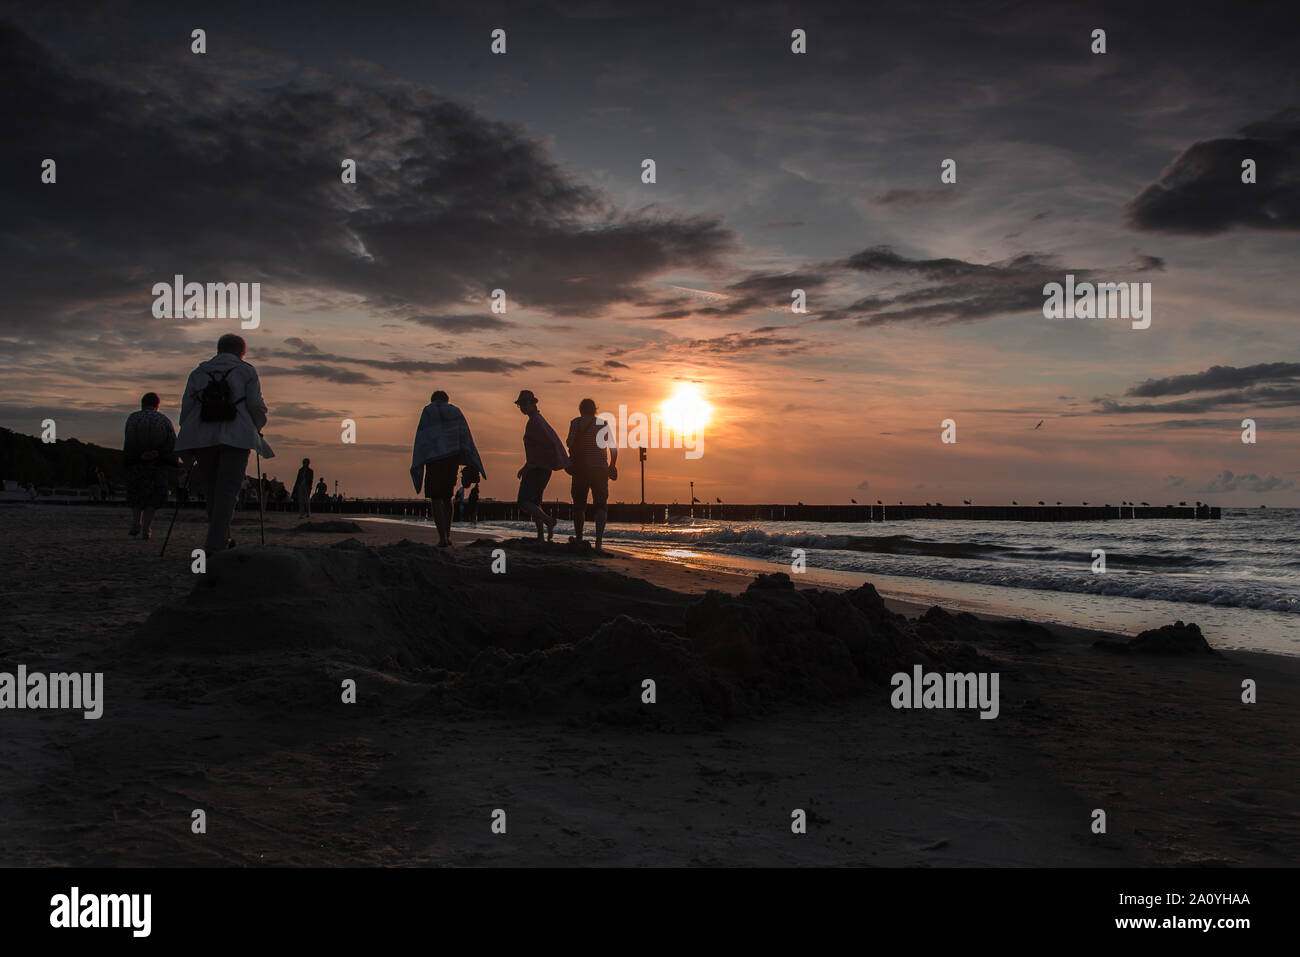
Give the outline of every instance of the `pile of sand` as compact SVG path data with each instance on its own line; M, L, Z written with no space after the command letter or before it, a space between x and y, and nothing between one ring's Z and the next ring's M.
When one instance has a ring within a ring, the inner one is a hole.
M1172 624L1145 631L1126 643L1105 638L1094 642L1094 647L1102 650L1119 653L1130 653L1164 655L1208 655L1218 657L1223 656L1211 647L1196 624L1185 624L1181 620Z
M242 695L262 692L247 686L248 675L273 673L285 696L312 697L305 688L329 688L319 675L363 672L382 682L419 689L418 706L550 714L576 719L682 728L702 727L796 703L818 703L887 687L892 675L918 664L942 670L970 670L982 661L972 645L990 641L1025 642L1038 635L1035 625L993 623L934 609L915 623L889 611L871 584L844 593L795 588L786 574L761 575L741 594L684 595L581 561L512 554L507 574L493 574L486 554L463 551L455 555L409 540L376 549L348 539L324 550L278 546L232 550L215 556L184 602L159 608L128 645L156 657L189 656L190 668L168 669L173 673L205 676L191 697L222 683ZM654 681L655 703L646 703L646 680Z

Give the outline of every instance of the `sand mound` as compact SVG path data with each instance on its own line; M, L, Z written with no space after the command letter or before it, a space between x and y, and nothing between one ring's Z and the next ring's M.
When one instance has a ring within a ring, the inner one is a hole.
M261 547L235 549L215 556L185 601L157 609L125 649L188 658L181 668L158 661L161 670L195 679L192 687L160 686L160 693L203 694L221 685L237 696L311 698L336 692L320 676L359 673L386 675L403 687L402 706L486 709L673 728L712 727L732 717L762 713L795 703L816 703L886 688L893 673L914 666L969 671L981 660L972 643L987 640L1027 641L1034 626L986 622L933 609L915 624L888 610L871 584L846 593L795 588L786 574L761 575L739 596L713 591L697 597L672 592L587 562L513 554L506 574L495 574L484 550L447 551L407 541L375 549L348 538L327 548ZM1134 643L1140 651L1187 644L1200 630L1180 624L1142 635ZM655 703L642 701L647 678L655 683Z
M508 575L492 575L489 562L409 542L374 549L346 539L325 550L274 546L238 549L215 556L184 602L158 609L128 644L139 650L202 657L216 668L223 659L231 681L248 672L251 658L279 655L263 667L333 670L340 666L365 667L429 685L432 700L495 710L551 712L605 721L646 722L663 727L703 726L791 702L818 702L885 684L892 672L935 656L916 641L905 618L889 613L870 584L846 594L794 589L786 575L762 576L738 597L711 592L699 598L673 593L598 566L513 557ZM655 681L657 702L642 703L643 681Z
M1142 632L1130 641L1126 642L1103 639L1094 642L1093 647L1110 652L1184 656L1205 654L1217 657L1223 656L1211 647L1196 624L1185 624L1180 620L1173 624Z
M1026 651L1040 651L1039 641L1050 643L1055 639L1052 632L1044 626L1024 620L996 621L985 620L967 612L950 613L937 606L931 606L914 624L917 636L928 643L964 643L979 647L998 647Z

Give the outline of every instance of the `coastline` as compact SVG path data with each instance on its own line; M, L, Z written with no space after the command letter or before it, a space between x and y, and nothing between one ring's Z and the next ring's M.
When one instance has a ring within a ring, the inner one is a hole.
M1300 859L1300 804L1293 772L1300 754L1300 661L1247 651L1197 659L1111 655L1092 648L1101 632L995 620L987 632L954 623L950 653L1002 674L1002 713L983 722L970 712L893 710L885 687L812 701L766 699L744 713L705 724L647 727L608 720L598 712L519 710L429 692L449 675L406 660L411 648L379 628L364 634L364 608L385 608L369 578L312 579L392 553L414 576L391 620L425 614L417 600L446 573L460 576L445 594L499 594L499 608L465 602L514 657L559 668L545 642L576 641L629 604L629 614L668 621L710 589L743 600L751 578L617 555L594 560L505 542L511 575L465 577L491 553L462 530L449 557L418 542L418 526L357 522L358 532L298 531L296 516L268 515L267 550L240 544L248 569L224 571L249 599L213 628L187 564L203 528L196 512L180 517L165 561L157 557L165 522L149 544L130 539L117 511L20 505L0 511L11 547L3 559L5 634L0 666L105 671L105 715L97 722L64 713L1 712L0 765L12 771L0 787L2 864L205 865L825 865L944 866L1295 865ZM290 633L277 617L294 597L320 633L354 604L361 608L344 641ZM487 815L500 806L512 815L509 841L490 833ZM188 815L202 806L212 823L206 836L191 835ZM257 514L238 513L240 543L256 540ZM350 677L359 687L358 704L340 707L338 685ZM927 608L886 600L887 610L917 620ZM808 811L808 834L790 834L791 808ZM1258 682L1259 704L1240 703L1241 679ZM1090 814L1107 810L1107 834L1091 833ZM438 631L440 642L464 638L461 628Z

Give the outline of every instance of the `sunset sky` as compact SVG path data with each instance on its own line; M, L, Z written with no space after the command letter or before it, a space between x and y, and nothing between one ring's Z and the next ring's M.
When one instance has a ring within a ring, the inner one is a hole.
M409 446L422 406L438 387L466 412L487 470L485 497L514 498L524 420L511 401L528 387L561 435L585 395L605 410L657 411L681 381L694 382L714 409L698 461L670 449L649 452L647 497L727 502L1063 501L1300 505L1300 59L1296 59L1297 14L1226 3L1215 16L1185 16L1188 3L1083 5L1062 11L1037 3L747 4L710 14L708 4L589 2L520 5L412 3L25 5L0 12L0 89L5 119L0 208L4 304L0 424L33 435L50 416L63 436L119 446L123 421L145 390L159 391L174 422L187 373L238 320L154 318L152 285L182 273L188 281L261 282L261 327L244 332L270 408L268 472L290 480L302 455L348 495L410 495ZM1154 314L1147 330L1117 319L1044 319L1042 287L1067 275L1095 282L1150 282ZM640 498L633 454L610 499ZM341 444L341 419L357 421L357 445ZM493 28L507 31L506 55L489 53ZM1258 161L1258 183L1241 183L1242 159ZM207 30L207 54L190 52L192 29ZM357 160L357 184L339 181L344 158ZM808 314L791 312L793 288L807 291ZM1242 444L1241 420L1256 420L1258 443ZM807 30L807 54L790 52L794 28ZM39 181L44 158L57 160L57 183ZM957 444L939 442L945 418L957 421ZM956 160L957 183L940 183L941 162ZM1106 29L1107 53L1090 52L1094 28ZM491 312L493 288L507 292L507 314ZM642 183L643 159L656 160L657 183Z

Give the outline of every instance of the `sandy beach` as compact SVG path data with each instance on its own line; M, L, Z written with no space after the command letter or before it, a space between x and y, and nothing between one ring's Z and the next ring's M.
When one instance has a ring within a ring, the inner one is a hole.
M203 541L199 512L182 514L164 560L158 556L166 515L149 543L128 537L122 509L16 505L2 509L0 671L104 672L104 716L87 721L76 711L0 710L0 865L625 866L943 866L1294 865L1300 861L1300 660L1245 652L1193 655L1120 654L1093 647L1100 633L937 612L879 599L871 589L836 593L612 555L598 559L523 542L477 542L459 530L456 549L434 549L432 530L343 519L336 532L283 514L267 515L267 547L257 546L257 512L237 513L237 549L212 557L205 576L192 574L189 553ZM998 719L981 721L976 711L893 709L888 676L916 664L942 671L996 671L1001 677ZM1257 682L1258 704L1241 703L1242 680ZM791 833L793 810L806 811L807 834ZM657 703L642 703L643 679L656 680ZM1107 833L1091 832L1094 808L1106 811ZM206 812L207 833L192 833L193 810ZM492 833L493 810L506 812L506 834ZM505 574L491 571L496 547L506 555ZM356 703L342 701L346 680L356 681Z

